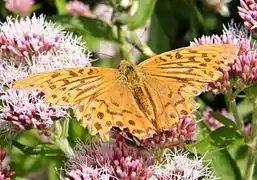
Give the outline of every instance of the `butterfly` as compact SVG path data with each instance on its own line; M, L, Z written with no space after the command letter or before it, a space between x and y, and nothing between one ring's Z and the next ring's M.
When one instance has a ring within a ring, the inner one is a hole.
M78 119L83 127L87 127L92 135L98 134L104 139L108 139L108 133L112 127L117 127L121 129L127 129L134 135L139 138L145 138L150 136L154 133L169 129L183 116L192 116L193 111L197 109L198 105L192 98L206 90L207 84L218 79L222 74L220 70L226 68L226 63L231 61L235 58L238 47L233 45L203 45L201 46L185 47L170 51L150 58L136 65L124 60L120 62L119 69L94 67L70 68L41 73L17 80L13 85L14 88L30 90L36 88L44 92L45 96L45 102L54 104L74 107L74 111Z

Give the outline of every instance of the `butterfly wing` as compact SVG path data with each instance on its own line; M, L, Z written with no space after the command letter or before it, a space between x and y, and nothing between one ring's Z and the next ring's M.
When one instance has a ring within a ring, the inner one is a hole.
M92 135L99 133L103 139L108 139L108 133L112 126L116 126L120 128L127 128L134 134L139 137L147 136L146 132L149 133L156 128L146 119L144 115L139 109L137 104L134 99L130 88L123 77L122 77L117 70L109 68L95 68L92 67L88 68L75 68L65 69L42 73L16 81L13 86L15 88L20 88L30 90L34 88L37 88L41 90L45 93L45 102L65 106L70 105L75 107L75 113L79 121L80 120L83 127L87 127Z
M96 68L67 68L69 69L56 70L56 71L40 73L35 75L20 79L13 84L13 88L20 88L30 90L34 88L41 90L45 93L45 102L50 103L61 105L74 105L81 101L81 95L86 96L90 96L101 89L105 88L113 82L108 81L105 77L110 77L109 79L116 78L116 72L114 69L104 68L106 69Z
M226 68L226 62L232 61L236 56L235 54L239 47L232 45L206 45L204 46L198 46L181 48L155 56L141 63L137 67L137 71L141 73L143 85L150 98L154 105L156 126L157 130L169 129L172 125L178 121L178 118L184 115L191 115L194 110L198 108L198 104L191 98L206 90L207 83L217 80L222 75L220 68Z
M120 127L120 129L127 128L137 137L145 137L150 136L154 132L155 128L151 122L145 117L144 113L140 110L132 93L130 88L123 80L119 79L119 80L110 85L107 89L98 92L92 96L84 99L79 105L76 111L76 113L79 119L83 119L82 125L85 127L87 126L92 134L99 133L101 137L108 138L108 133L112 126Z

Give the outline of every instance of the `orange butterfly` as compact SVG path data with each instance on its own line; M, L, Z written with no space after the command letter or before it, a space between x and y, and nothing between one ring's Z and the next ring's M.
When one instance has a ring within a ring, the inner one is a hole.
M118 69L91 67L62 69L38 74L19 80L14 83L14 88L21 88L29 90L33 88L38 88L44 92L46 102L61 105L71 105L75 107L75 112L77 119L81 121L83 127L87 127L92 135L99 133L102 138L108 138L108 133L112 126L116 126L122 129L128 128L132 134L140 138L151 136L155 132L166 130L176 123L181 116L185 115L192 116L192 113L198 106L192 98L205 90L208 83L217 80L222 74L218 68L226 68L225 64L234 58L238 47L233 45L205 45L201 46L187 47L174 50L155 56L144 61L136 66L127 61L121 61Z

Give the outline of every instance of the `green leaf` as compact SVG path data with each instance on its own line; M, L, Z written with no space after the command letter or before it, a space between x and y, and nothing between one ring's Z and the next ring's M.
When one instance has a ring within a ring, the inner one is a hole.
M198 152L201 154L203 154L208 151L213 151L218 148L211 145L211 141L212 141L210 137L206 137L205 139L195 142L197 143L191 144L186 144L186 148L190 151L193 151L194 147L195 148L197 149L197 153Z
M93 138L88 131L88 129L81 126L80 122L75 118L71 119L71 120L69 132L70 136L69 135L69 140L73 146L74 145L77 143L78 139L79 140L84 143L86 144L90 142L91 142L92 138Z
M212 143L214 146L225 147L233 143L236 139L240 138L240 137L237 132L236 129L227 127L226 125L215 130L210 133L210 137L211 137L213 141Z
M117 37L114 30L113 29L109 24L103 21L96 19L92 19L92 18L77 16L64 15L60 16L52 16L51 19L56 22L62 24L62 26L68 30L75 32L75 33L83 36L84 35L89 34L92 36L106 40L118 42Z
M246 169L247 163L247 157L248 153L245 153L248 151L248 147L245 145L244 144L244 140L242 139L235 143L231 146L229 147L228 151L231 157L236 161L237 165L239 168L239 172L242 174L244 174ZM243 142L240 142L241 141Z
M244 117L245 117L251 113L252 113L253 108L253 104L250 102L248 98L245 99L237 105L238 110L243 118Z
M32 12L39 10L42 6L41 4L34 4L31 9Z
M66 14L67 10L66 9L66 1L64 0L55 0L55 4L59 15L61 15Z
M227 180L227 179L232 180L241 180L241 177L239 169L236 163L227 151L228 150L222 150L220 151L216 151L208 152L205 159L209 159L212 160L212 165L214 168L216 176L222 179Z
M48 168L48 178L51 180L59 180L60 178L57 173L58 173L56 170L56 168L58 164L59 163L57 163L53 161L49 163Z
M158 53L161 52L169 50L166 48L169 47L169 40L168 35L167 37L164 31L162 27L161 29L160 19L154 14L152 18L150 29L149 43L148 43L151 48L153 51Z
M229 127L230 128L237 129L237 125L236 125L235 121L232 120L217 112L210 112L211 116L218 120L220 122L224 125Z
M152 15L155 5L157 1L158 0L141 0L139 1L138 2L138 6L137 10L133 16L129 17L127 23L128 27L132 30L134 30L138 28L143 26L146 22Z

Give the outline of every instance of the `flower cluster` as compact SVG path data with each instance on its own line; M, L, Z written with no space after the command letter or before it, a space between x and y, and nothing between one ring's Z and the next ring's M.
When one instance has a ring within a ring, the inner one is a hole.
M70 61L72 62L77 61L76 67L79 66L79 67L90 66L90 61L89 54L88 50L84 48L84 44L81 42L80 38L75 36L71 33L63 31L62 27L58 26L50 21L46 21L43 15L36 17L35 15L31 18L28 17L24 18L16 18L8 17L6 22L2 23L0 26L0 55L1 59L6 59L6 58L10 61L17 61L24 64L35 65L36 63L42 63L49 64L53 67L62 58L66 59L66 66L70 65L68 62ZM59 65L55 68L64 68ZM71 64L71 67L76 64ZM40 64L37 66L39 67L42 65ZM46 70L51 69L52 67Z
M48 51L55 46L56 46L58 41L60 41L60 37L62 34L62 28L50 22L46 22L43 16L39 17L34 16L31 18L28 17L24 18L16 19L12 17L8 17L6 21L0 25L0 46L1 58L5 58L19 60L25 59L21 57L32 56L30 55L39 54Z
M113 173L109 172L109 167L95 168L88 167L86 164L82 166L77 166L72 168L68 173L67 171L67 177L63 178L63 177L60 179L71 180L77 180L75 179L84 180L110 180L110 179L114 180L118 180L117 178L111 175Z
M1 85L0 90L2 95L3 105L1 109L0 115L2 119L0 123L2 125L0 129L3 132L17 130L25 130L33 128L33 127L39 129L41 133L46 135L48 134L48 130L56 119L60 119L66 115L67 108L45 104L42 99L39 92L27 93L21 90L9 89L9 84L20 78L25 77L29 75L52 70L65 68L90 66L90 52L82 46L84 45L79 38L70 33L63 31L61 27L56 25L50 21L46 21L44 15L39 17L13 18L9 17L5 23L0 24L0 79Z
M53 105L45 104L41 98L42 94L38 91L34 91L31 93L27 93L22 90L8 89L1 97L3 105L0 110L0 123L2 131L8 129L15 132L15 131L26 130L30 129L34 127L40 130L40 134L41 133L45 135L49 135L48 129L50 128L54 120L62 118L66 115L66 108L58 106Z
M196 128L196 122L192 118L185 116L181 118L180 118L178 123L173 126L169 131L164 131L154 135L153 137L142 140L142 143L147 147L154 147L152 148L167 146L175 146L179 144L183 143L186 141L192 140L192 138L195 132Z
M189 153L182 150L174 150L166 149L165 154L164 152L163 162L158 165L151 166L152 172L153 170L153 175L149 180L171 179L187 180L188 179L192 180L201 179L206 179L213 180L218 179L214 174L213 170L209 167L210 163L211 162L203 159L205 158L199 158L196 152L194 152L194 159L190 159L189 157Z
M238 59L232 64L231 65L231 72L233 72L233 74L236 80L238 80L237 85L237 86L242 87L252 84L256 83L257 77L257 54L256 50L252 50L252 51L243 52L243 53L239 55Z
M15 172L13 171L11 171L11 169L6 160L7 160L7 154L6 150L5 150L1 148L0 149L0 179L3 180L9 180L14 176Z
M148 168L155 163L154 159L150 153L146 150L142 148L128 145L122 135L116 137L115 141L110 144L95 144L90 146L88 145L79 146L79 147L73 158L71 158L71 169L67 171L66 175L66 179L76 179L76 177L80 177L83 180L85 176L92 180L97 179L106 179L113 177L110 179L122 179L126 180L141 179L148 179L152 175L152 171Z
M79 145L74 155L70 160L70 164L66 164L71 167L64 171L62 178L68 180L78 179L85 180L85 179L92 180L100 179L101 180L117 180L115 179L132 180L140 179L144 180L149 179L149 180L172 179L190 179L195 180L201 177L212 180L216 179L213 171L209 166L211 161L204 160L204 157L200 159L196 152L194 152L194 159L189 158L190 153L183 150L173 149L165 149L164 153L158 163L147 148L132 146L128 146L124 137L120 135L116 137L115 141L110 144L101 144L101 143L90 145Z
M256 33L257 29L257 5L255 1L256 0L240 0L240 6L238 7L238 11L239 15L244 21L244 26L251 31L255 33Z

